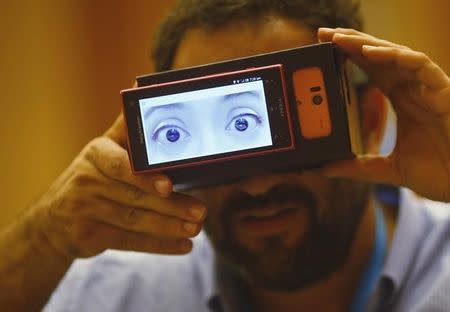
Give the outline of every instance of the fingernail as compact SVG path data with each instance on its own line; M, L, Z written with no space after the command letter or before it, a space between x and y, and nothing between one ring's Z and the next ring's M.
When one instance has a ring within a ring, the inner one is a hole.
M321 27L320 26L319 31L331 32L335 30L333 28Z
M190 213L195 219L200 220L203 216L205 212L204 213L204 208L196 206L190 208Z
M372 50L376 48L376 47L368 45L363 45L362 48L367 51L370 50Z
M194 234L197 230L197 225L195 224L186 222L186 223L183 224L184 229L185 229L188 234Z
M164 196L168 195L169 191L169 183L168 181L164 179L159 179L161 180L156 180L154 186L157 192Z

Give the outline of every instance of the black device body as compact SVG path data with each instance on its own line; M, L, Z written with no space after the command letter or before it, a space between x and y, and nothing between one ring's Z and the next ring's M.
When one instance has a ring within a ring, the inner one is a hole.
M330 161L352 157L361 152L358 111L356 103L352 103L346 75L344 57L338 47L330 43L319 44L189 68L158 73L137 77L138 88L122 91L125 117L127 121L130 158L134 174L161 171L169 176L177 189L182 189L228 182L248 176L262 173L300 170L319 166ZM193 89L217 87L232 81L238 81L255 78L264 81L264 89L268 110L275 110L275 115L280 115L283 106L286 110L284 118L271 118L271 125L276 131L272 132L272 145L231 152L154 164L150 164L146 152L144 131L142 123L144 119L140 116L139 99L164 96ZM310 120L314 120L314 116L304 119L306 114L315 114L310 110L306 113L301 108L305 103L304 99L299 100L303 93L297 90L300 86L311 92L311 107L320 106L324 97L327 104L327 120L329 128L325 134L314 137L307 134L301 126ZM321 86L316 86L313 79L305 79L299 82L295 75L305 69L318 69L322 74ZM321 91L322 97L316 94ZM274 141L274 133L278 137Z

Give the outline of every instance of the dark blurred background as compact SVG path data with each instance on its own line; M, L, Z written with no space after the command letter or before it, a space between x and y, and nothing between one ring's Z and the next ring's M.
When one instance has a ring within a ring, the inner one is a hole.
M1 142L0 162L1 166L0 189L1 200L0 229L8 224L16 214L39 196L72 160L87 142L104 131L113 121L120 111L120 90L131 86L136 75L152 72L152 65L149 59L149 50L154 29L173 4L174 0L156 1L133 0L129 1L46 0L42 1L2 1L0 13L0 85L2 89L0 100L2 120L0 124ZM450 2L446 0L396 0L363 0L362 6L366 21L366 31L389 40L404 44L427 53L445 69L450 74L450 46L448 33L450 29Z

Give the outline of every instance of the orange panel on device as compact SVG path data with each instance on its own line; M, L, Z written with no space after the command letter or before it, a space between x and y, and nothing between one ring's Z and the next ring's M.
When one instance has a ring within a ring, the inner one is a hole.
M301 132L304 137L310 139L324 137L330 135L332 130L329 109L327 94L325 87L323 75L321 69L317 67L298 69L293 74L293 81L297 106L298 115L300 123Z

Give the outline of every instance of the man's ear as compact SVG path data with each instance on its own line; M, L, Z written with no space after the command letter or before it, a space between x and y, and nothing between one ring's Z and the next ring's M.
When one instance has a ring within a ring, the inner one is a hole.
M381 143L383 139L387 121L388 109L388 102L383 93L377 88L373 86L368 86L362 95L360 102L362 129L362 136L365 148L365 153L370 154L379 154Z

